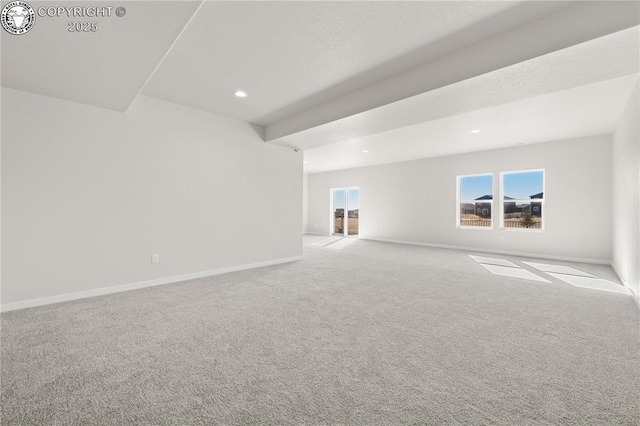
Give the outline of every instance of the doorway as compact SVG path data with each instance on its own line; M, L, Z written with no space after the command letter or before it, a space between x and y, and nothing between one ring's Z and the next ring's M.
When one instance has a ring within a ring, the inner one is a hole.
M331 191L331 226L332 234L353 237L357 237L359 234L359 188L333 188Z

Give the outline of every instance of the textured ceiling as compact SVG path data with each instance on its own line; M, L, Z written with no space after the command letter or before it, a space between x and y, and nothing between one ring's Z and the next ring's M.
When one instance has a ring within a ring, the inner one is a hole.
M480 147L445 139L441 122L461 117L474 113L488 123L498 123L484 113L502 114L501 105L508 105L533 117L526 100L547 100L550 112L556 104L573 105L567 90L590 86L592 96L601 96L597 84L638 72L638 26L640 22L640 1L409 1L405 2L211 1L125 1L126 16L97 19L100 30L86 33L69 33L68 18L37 17L35 27L27 34L13 37L2 30L2 86L125 112L141 93L168 101L253 123L269 143L307 150L307 158L324 153L321 160L310 162L307 171L361 164L356 157L347 160L331 153L337 146L356 147L364 141L384 147L384 138L406 137L407 145L386 158L410 158L435 155L448 146L466 150ZM622 96L604 96L604 100L564 116L568 127L550 126L553 134L518 117L509 118L527 130L531 140L576 133L570 124L578 122L580 112L590 132L606 128ZM34 6L86 6L90 2L30 2ZM410 141L437 140L428 152ZM508 131L493 142L505 143L516 136ZM250 94L242 100L232 95L239 88ZM607 107L598 121L594 110ZM627 86L612 88L619 95Z
M585 136L612 133L633 88L638 82L640 76L635 74L494 106L398 129L304 151L304 169L306 173L312 173L412 160L424 158L500 148L523 144L527 144L574 138ZM477 128L480 133L470 133Z
M356 114L280 138L271 142L304 150L312 149L320 146L339 143L400 128L538 96L640 72L640 27L634 27L506 67L392 103Z
M1 29L2 65L2 86L124 112L136 97L149 77L200 4L196 2L147 2L127 1L122 3L126 8L126 15L118 18L113 10L110 17L98 18L36 17L36 23L28 33L18 36L10 35ZM99 25L96 32L68 32L70 21L96 21ZM40 7L70 7L88 5L84 2L46 2L30 1L31 6L36 10Z
M546 13L567 6L563 3L472 2L430 1L426 2L208 2L203 6L145 88L144 94L262 125L268 124L326 101L361 88L442 54L447 53ZM241 100L234 98L233 91L237 89L245 90L250 96Z
M481 39L463 48L369 85L365 88L348 93L306 110L289 116L267 126L265 131L266 139L271 142L290 135L342 120L357 121L358 115L399 102L405 101L432 91L495 71L518 66L523 62L636 26L640 23L640 2L576 2L570 7L559 10L540 19L536 19L486 39ZM498 87L494 87L496 98L508 96ZM541 70L555 79L554 68ZM531 87L535 93L535 85L524 80L523 84ZM563 73L558 73L557 81L565 81ZM637 59L637 49L629 54L632 58ZM420 110L410 112L413 116L420 115ZM616 65L603 61L605 66ZM601 70L600 64L596 64L596 70ZM588 74L592 71L585 68L584 73Z

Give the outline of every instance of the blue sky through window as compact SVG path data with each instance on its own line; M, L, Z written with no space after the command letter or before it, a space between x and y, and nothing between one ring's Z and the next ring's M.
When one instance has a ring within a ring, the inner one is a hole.
M347 190L348 200L348 210L354 210L359 209L359 189L351 189ZM335 190L334 193L334 209L345 209L345 190Z
M353 190L348 190L348 209L350 210L354 210L359 209L359 190L357 189L351 189Z
M493 175L483 175L481 176L472 176L462 177L460 180L460 200L474 200L485 195L493 195Z
M345 191L343 190L336 190L338 191L334 191L334 209L344 209L345 205L344 200L345 202Z
M536 194L543 192L543 171L532 171L534 172L512 173L503 175L504 191L502 195L516 199L530 199L530 196Z

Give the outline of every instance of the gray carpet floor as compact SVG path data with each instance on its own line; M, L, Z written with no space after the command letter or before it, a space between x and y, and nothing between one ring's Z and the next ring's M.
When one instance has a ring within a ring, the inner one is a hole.
M247 424L621 425L640 425L640 312L630 296L574 287L552 278L548 284L492 275L461 251L372 242L359 240L339 250L309 246L318 237L307 237L303 261L1 314L1 425L176 425ZM610 269L600 265L570 265L608 279L614 279ZM512 261L534 260L509 257Z

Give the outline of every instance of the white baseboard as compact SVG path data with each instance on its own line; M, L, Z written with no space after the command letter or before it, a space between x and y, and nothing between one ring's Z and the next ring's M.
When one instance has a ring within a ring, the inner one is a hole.
M565 261L595 264L610 265L612 261L606 260L583 258L565 257L561 256L545 255L534 253L519 252L481 248L448 245L397 240L374 238L360 236L359 238L363 240L367 240L392 243L413 245L440 248L469 251L481 253L486 253L499 254L522 257L526 257Z
M314 235L327 236L331 236L331 234L324 233L318 232L305 231L303 234L304 235Z
M302 255L291 257L278 259L248 264L239 265L212 270L167 277L139 282L100 288L96 289L40 298L5 304L1 305L0 311L5 312L57 303L98 296L167 284L216 275L268 266L302 260Z

